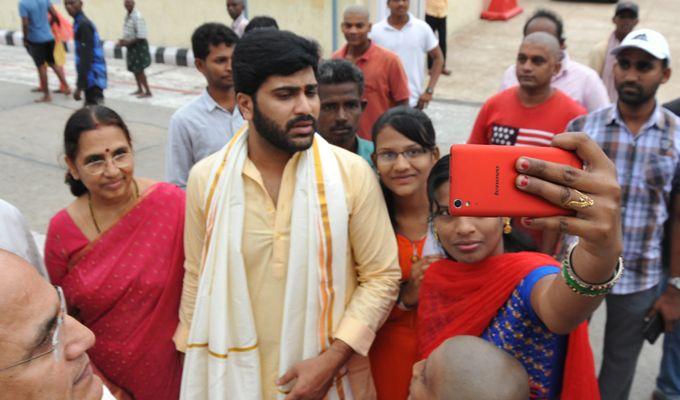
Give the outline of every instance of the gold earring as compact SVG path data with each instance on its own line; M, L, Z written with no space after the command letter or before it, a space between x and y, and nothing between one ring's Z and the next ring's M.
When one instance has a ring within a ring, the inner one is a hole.
M433 227L433 235L436 241L440 243L440 239L437 231L436 228Z
M504 217L503 220L504 221L503 226L503 233L506 234L506 235L512 233L511 218L507 217Z

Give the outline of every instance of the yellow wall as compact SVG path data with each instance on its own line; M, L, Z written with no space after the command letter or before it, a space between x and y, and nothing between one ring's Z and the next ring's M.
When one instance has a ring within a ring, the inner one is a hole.
M137 7L146 19L149 32L149 40L152 45L161 46L190 47L190 36L194 29L203 22L217 21L230 25L231 20L226 11L225 0L137 0ZM333 36L332 27L333 19L332 0L246 0L248 5L248 16L269 15L276 18L282 29L286 29L316 40L322 45L324 55L328 56L332 51ZM123 6L123 0L83 0L85 12L98 28L103 39L108 40L117 40L122 34L122 24L126 12ZM479 17L484 0L450 0L448 24L449 33L453 33ZM17 7L18 0L0 0L0 29L21 30L21 25ZM337 0L339 21L345 7L351 4L365 4L371 11L374 20L376 8L386 0ZM338 45L342 45L344 41L338 25L337 36ZM67 15L62 6L58 5L60 11Z

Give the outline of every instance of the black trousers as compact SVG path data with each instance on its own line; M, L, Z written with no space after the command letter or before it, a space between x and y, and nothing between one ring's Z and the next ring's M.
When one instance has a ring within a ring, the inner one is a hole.
M446 21L446 17L440 18L426 15L425 20L432 29L434 33L438 35L439 45L442 51L444 57L444 61L446 61L447 47L446 36L447 38ZM428 56L428 69L432 67L432 58Z

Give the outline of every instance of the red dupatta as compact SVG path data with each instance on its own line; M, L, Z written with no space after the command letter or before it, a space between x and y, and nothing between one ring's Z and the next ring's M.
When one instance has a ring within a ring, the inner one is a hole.
M183 249L183 235L185 196L183 191L172 185L160 183L150 188L126 214L113 226L70 258L68 270L59 283L63 288L70 311L74 311L79 320L96 334L96 344L88 352L95 366L113 383L131 394L136 400L175 399L179 397L182 368L180 354L176 351L172 338L178 323L178 312L182 288L184 254Z
M417 328L420 357L425 358L437 347L448 338L459 335L468 335L481 336L498 312L506 303L512 292L531 271L541 266L557 265L554 259L544 254L523 252L506 254L490 257L477 264L466 264L448 260L442 260L431 265L425 274L420 291ZM593 358L588 336L587 322L583 322L569 335L564 368L561 400L600 399Z

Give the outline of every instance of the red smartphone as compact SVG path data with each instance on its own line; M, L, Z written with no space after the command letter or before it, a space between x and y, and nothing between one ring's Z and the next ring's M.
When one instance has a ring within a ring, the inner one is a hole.
M542 147L462 144L451 146L450 175L450 198L449 211L451 215L460 216L491 217L499 216L514 217L539 217L574 214L571 210L567 210L555 205L540 197L520 191L515 184L518 173L515 167L517 159L523 156L568 165L579 169L583 168L583 163L574 153L553 147Z

